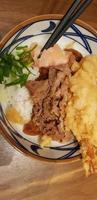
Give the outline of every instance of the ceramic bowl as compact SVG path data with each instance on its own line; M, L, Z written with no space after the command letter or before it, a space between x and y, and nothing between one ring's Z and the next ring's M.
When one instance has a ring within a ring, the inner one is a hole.
M37 137L33 136L28 136L23 133L21 133L14 128L8 121L3 110L3 106L0 102L0 125L2 134L7 140L13 146L18 150L26 155L31 157L34 158L47 161L60 163L65 162L70 162L78 160L80 157L80 152L78 143L76 142L74 138L70 141L64 143L52 142L52 143L49 147L41 148L38 143ZM44 15L42 16L34 17L25 21L21 23L9 32L2 40L0 44L0 53L11 52L20 44L25 45L25 44L29 45L33 42L38 42L43 46L48 39L52 33L62 17L61 15ZM62 47L72 46L83 54L83 56L90 54L97 54L97 34L96 30L95 30L84 22L78 20L76 23L75 23L65 32L64 33L62 37L58 42L58 44Z

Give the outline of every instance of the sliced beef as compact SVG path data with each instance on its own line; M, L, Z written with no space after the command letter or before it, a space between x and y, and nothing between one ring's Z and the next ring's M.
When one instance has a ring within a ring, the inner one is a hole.
M41 98L42 98L42 95L46 95L47 92L49 88L49 84L48 80L42 80L38 81L37 79L37 81L33 81L29 80L26 84L26 86L28 89L30 93L33 98L34 101L34 98L36 102L36 99Z
M39 69L40 73L39 78L38 76L37 80L44 80L48 79L48 77L49 69L44 67L42 67Z
M69 90L69 78L72 74L71 67L75 60L75 57L78 62L81 58L81 55L77 52L74 50L68 54L67 52L62 51L61 52L59 47L55 45L54 49L51 48L50 50L45 52L39 61L39 65L40 75L35 81L28 81L26 85L32 97L33 103L33 108L31 121L24 126L24 132L31 135L46 135L50 136L53 140L61 141L71 139L69 138L73 136L70 132L66 132L64 127L65 111L66 106L71 96L71 94ZM57 56L57 63L63 63L61 64L55 64L51 65L51 63L56 63L56 54ZM54 57L54 59L50 56L53 51ZM48 59L48 62L46 62L46 55ZM46 63L46 65L43 64Z
M70 67L66 65L59 65L61 66L53 67L53 66L47 69L46 74L46 78L44 81L44 71L42 67L40 77L41 78L35 81L28 81L26 85L32 97L34 106L33 107L32 117L31 121L24 126L24 132L31 135L46 135L50 136L53 140L62 141L66 138L70 137L70 132L68 135L64 130L64 121L65 107L70 97L69 90L69 84L68 80L71 73ZM42 72L43 74L43 81L42 78Z
M80 62L83 57L81 53L78 51L74 49L69 48L71 49L65 49L65 51L72 52L75 57L75 58L77 62Z

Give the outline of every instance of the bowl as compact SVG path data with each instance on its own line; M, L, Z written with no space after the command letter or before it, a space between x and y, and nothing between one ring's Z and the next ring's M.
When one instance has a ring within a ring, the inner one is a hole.
M23 133L21 133L13 127L10 123L6 118L3 108L3 106L0 102L0 123L1 133L10 144L22 153L23 153L27 156L41 160L49 162L66 163L76 161L81 158L80 157L80 152L79 145L75 139L75 138L69 141L64 143L52 142L52 143L49 147L41 148L38 143L37 137L33 136L28 136ZM38 42L42 45L44 45L52 33L62 17L62 15L58 15L54 14L55 15L43 15L35 17L34 17L23 22L18 25L9 32L5 36L0 43L0 53L11 52L19 45L21 44L23 45L27 44L28 45L33 42ZM58 44L62 47L71 47L71 46L82 53L83 55L84 56L90 54L97 54L97 32L91 27L85 23L79 20L78 20L66 31L58 42Z

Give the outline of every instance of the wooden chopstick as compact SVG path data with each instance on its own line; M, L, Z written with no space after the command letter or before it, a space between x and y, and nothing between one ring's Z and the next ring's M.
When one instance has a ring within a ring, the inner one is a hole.
M64 33L72 24L82 13L92 1L93 0L86 0L82 1L78 0L75 0L67 12L63 17L59 24L56 28L55 30L49 39L44 46L41 51L44 51L42 50L47 49L55 44L61 37Z

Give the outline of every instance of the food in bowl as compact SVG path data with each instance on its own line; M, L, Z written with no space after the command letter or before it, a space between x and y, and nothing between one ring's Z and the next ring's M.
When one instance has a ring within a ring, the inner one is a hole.
M96 114L96 109L97 105L96 100L96 76L97 56L88 56L84 57L77 51L73 49L62 49L57 45L48 49L43 51L39 59L38 57L42 48L36 44L31 44L31 46L17 47L14 53L5 54L1 56L0 63L0 78L1 88L0 101L6 101L4 109L6 114L7 119L12 123L21 125L23 132L31 136L38 135L41 147L48 146L53 139L59 142L68 141L74 135L78 141L80 145L85 169L87 174L90 174L96 171L97 162L96 159Z

